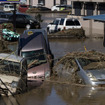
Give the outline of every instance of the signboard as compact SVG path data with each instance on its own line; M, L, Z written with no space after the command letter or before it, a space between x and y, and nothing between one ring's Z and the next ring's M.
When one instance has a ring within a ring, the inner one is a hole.
M11 3L9 2L16 3L20 2L20 0L19 0L0 0L0 2L6 2L9 3L7 2Z

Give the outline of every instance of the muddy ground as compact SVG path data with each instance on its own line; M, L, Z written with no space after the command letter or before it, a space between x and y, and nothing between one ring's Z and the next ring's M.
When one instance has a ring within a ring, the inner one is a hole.
M82 28L80 29L72 29L64 30L54 33L48 34L48 38L76 38L77 39L86 38L85 33L85 32Z

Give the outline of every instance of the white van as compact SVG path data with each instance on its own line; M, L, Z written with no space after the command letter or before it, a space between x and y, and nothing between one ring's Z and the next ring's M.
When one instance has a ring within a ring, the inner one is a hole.
M5 4L3 8L3 10L7 12L12 11L14 10L14 6L10 4Z
M80 24L79 20L78 20L74 18L56 18L53 22L48 24L47 27L47 32L50 33L60 31L64 29L78 29L82 28L81 24Z

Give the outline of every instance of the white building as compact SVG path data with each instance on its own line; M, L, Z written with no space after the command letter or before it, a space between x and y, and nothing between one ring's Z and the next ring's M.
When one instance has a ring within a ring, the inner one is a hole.
M50 8L54 5L59 4L66 4L71 5L71 0L27 0L27 4L30 5L34 6L35 5L41 4L46 7Z

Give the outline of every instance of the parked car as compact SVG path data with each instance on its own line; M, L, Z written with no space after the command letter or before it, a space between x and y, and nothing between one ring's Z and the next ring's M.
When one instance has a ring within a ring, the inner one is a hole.
M81 23L79 22L80 21L74 18L56 18L53 22L48 24L47 27L47 32L50 33L60 31L64 29L78 29L82 28Z
M0 91L0 95L5 95L7 96L10 95L21 93L26 91L27 89L27 63L26 59L25 59L22 57L17 56L12 54L0 53L0 87L2 90L2 94L1 93Z
M24 33L20 36L18 46L18 55L26 58L28 62L28 80L39 79L43 80L51 75L51 68L53 56L51 52L48 40L46 31L43 29L32 29L24 31Z
M9 12L14 10L14 6L10 4L5 4L3 8L4 11Z
M105 66L103 66L105 63L105 61L101 62L103 61L99 61L83 58L79 58L75 59L78 66L78 70L77 73L83 83L88 85L97 86L101 86L99 87L104 86L105 86Z
M21 12L25 12L31 7L29 5L21 4L20 4L18 8L18 11Z
M60 11L70 9L73 7L70 5L55 5L51 7L51 11Z
M17 41L20 36L19 34L12 31L8 29L3 29L2 32L4 40L11 41Z
M38 9L40 11L51 11L51 9L43 6L32 6L32 8Z
M31 16L26 14L20 13L17 12L16 15L16 27L19 28L35 28L33 29L37 28L40 28L40 23L37 21ZM13 14L11 13L5 13L7 14L3 17L6 18L7 18L8 22L14 23L13 16Z

